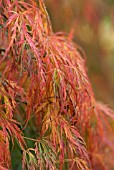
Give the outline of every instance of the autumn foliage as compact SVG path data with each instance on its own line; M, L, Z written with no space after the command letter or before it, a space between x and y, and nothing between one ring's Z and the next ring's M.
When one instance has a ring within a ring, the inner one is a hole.
M61 33L53 33L50 20L43 1L41 0L2 0L1 5L0 25L1 29L0 36L1 40L0 43L0 169L3 170L15 169L32 170L65 170L69 169L78 170L89 170L93 169L98 170L104 170L114 166L114 161L109 159L114 155L113 143L114 139L113 137L114 129L113 125L114 115L108 107L100 103L96 103L90 82L87 75L85 64L86 57L84 51L76 44L71 40L71 36Z

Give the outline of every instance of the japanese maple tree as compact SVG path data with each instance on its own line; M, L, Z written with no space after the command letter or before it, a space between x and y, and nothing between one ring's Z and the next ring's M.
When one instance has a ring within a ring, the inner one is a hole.
M12 169L45 170L63 170L71 169L80 170L91 170L89 169L101 170L108 169L107 162L114 166L114 162L109 160L114 153L112 142L113 140L114 127L111 125L114 120L114 115L112 111L104 105L96 102L88 77L85 64L85 53L78 45L71 40L71 36L63 33L54 33L52 29L50 19L46 10L43 0L2 0L0 3L1 8L0 21L1 32L0 33L0 88L0 169L3 170Z

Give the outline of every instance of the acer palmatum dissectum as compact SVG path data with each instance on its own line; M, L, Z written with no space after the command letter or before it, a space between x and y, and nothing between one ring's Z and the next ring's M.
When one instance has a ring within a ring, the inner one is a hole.
M12 165L13 159L11 155L13 148L17 143L19 147L17 152L21 151L22 166L22 170L29 169L54 169L78 169L76 170L84 169L88 170L93 169L106 169L106 162L102 157L103 152L108 148L113 149L112 144L113 138L111 134L113 134L110 124L110 118L114 119L113 113L106 106L96 103L92 89L86 71L84 56L80 52L80 47L63 34L55 33L52 30L50 20L43 1L35 1L29 0L29 2L16 0L12 1L7 0L3 0L1 4L1 40L0 73L1 71L0 84L0 128L0 146L1 150L0 157L0 167L4 169L9 169L13 166L14 169L21 165ZM109 136L110 140L106 137ZM110 154L113 154L113 150Z

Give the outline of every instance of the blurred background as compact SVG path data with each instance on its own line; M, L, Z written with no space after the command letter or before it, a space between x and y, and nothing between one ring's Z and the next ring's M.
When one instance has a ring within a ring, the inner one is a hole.
M54 32L64 32L68 33L73 34L73 40L81 46L84 50L86 52L87 58L86 64L88 69L88 73L96 98L98 101L102 101L107 104L113 109L114 109L114 0L45 0L46 6L51 19L52 25Z

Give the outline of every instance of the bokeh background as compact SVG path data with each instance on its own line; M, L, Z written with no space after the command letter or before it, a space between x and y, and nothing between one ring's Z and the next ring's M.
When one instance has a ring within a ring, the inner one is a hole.
M86 52L87 58L86 64L88 69L88 74L93 87L94 92L97 100L102 101L107 104L113 109L114 109L114 0L45 0L46 6L51 19L52 25L54 32L65 32L69 34L73 35L73 40L81 46L84 50Z

